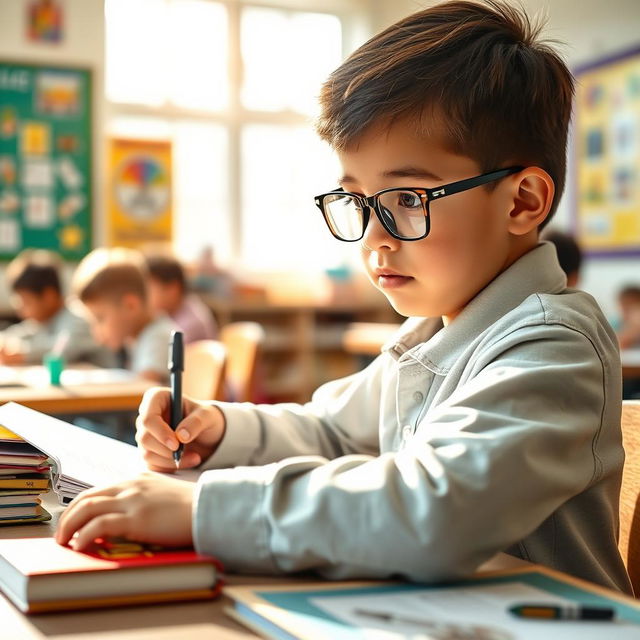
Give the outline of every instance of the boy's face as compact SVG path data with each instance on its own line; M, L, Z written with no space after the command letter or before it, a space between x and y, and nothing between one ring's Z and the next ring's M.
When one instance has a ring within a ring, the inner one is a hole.
M178 282L172 282L166 283L154 278L149 278L147 290L149 297L149 302L151 309L155 312L171 313L179 307L182 297L182 292Z
M40 323L45 323L58 311L62 303L61 297L55 289L51 288L46 288L40 294L26 289L20 289L14 292L12 296L12 303L18 314L23 319L33 320Z
M126 296L118 301L106 298L84 302L88 311L93 335L97 342L114 351L120 349L131 335L133 323L132 305L131 296Z
M388 299L394 308L402 315L427 317L442 316L446 323L456 317L468 302L499 273L516 259L507 227L512 200L500 180L491 191L480 186L430 203L431 231L427 237L416 241L402 241L390 236L372 211L364 237L360 242L362 257L370 280ZM373 128L365 132L358 144L338 153L343 171L342 187L347 191L368 196L383 189L398 187L417 187L430 188L481 174L481 170L472 159L452 153L436 138L418 137L410 125L399 121L388 128Z

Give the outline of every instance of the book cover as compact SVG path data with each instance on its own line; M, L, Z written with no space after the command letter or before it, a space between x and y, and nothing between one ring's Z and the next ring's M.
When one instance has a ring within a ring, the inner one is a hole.
M178 600L213 598L219 592L221 571L219 563L212 557L199 554L190 549L172 550L126 542L101 542L92 553L79 552L57 544L53 538L20 538L0 541L0 588L22 611L33 612Z
M0 489L47 489L49 485L49 478L40 474L25 474L17 475L13 477L9 476L0 476Z

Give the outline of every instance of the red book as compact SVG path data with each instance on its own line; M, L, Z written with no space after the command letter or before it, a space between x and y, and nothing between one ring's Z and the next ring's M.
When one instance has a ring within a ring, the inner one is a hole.
M221 586L221 567L214 558L198 554L192 550L171 550L149 547L127 542L102 544L92 553L81 553L57 544L53 538L0 539L0 589L23 612L34 613L57 610L144 604L159 602L213 598L219 593Z

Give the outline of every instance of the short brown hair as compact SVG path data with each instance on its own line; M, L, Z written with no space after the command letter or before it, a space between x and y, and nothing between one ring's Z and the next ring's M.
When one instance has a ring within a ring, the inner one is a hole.
M573 77L559 55L539 38L543 25L532 23L522 8L513 7L500 0L451 0L413 14L386 29L365 43L329 76L320 93L321 114L317 122L318 135L339 150L355 143L370 125L408 117L415 123L419 132L428 132L427 117L441 114L447 143L451 150L474 159L484 172L510 165L540 166L552 177L556 191L548 221L557 207L565 183L567 138L573 94Z
M47 289L51 288L61 295L62 292L59 273L61 265L58 255L50 251L42 249L28 249L23 251L9 263L6 273L7 282L12 292L27 291L40 295Z
M165 284L177 282L184 292L187 286L185 273L182 265L179 260L171 256L157 254L146 257L146 266L150 277Z
M91 252L80 262L72 279L72 290L83 303L101 300L120 301L125 294L134 294L145 302L147 298L146 281L146 270L142 255L135 250L123 248L99 248Z

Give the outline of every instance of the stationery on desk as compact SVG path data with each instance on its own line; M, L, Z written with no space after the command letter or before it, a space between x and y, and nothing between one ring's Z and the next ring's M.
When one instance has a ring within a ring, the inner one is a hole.
M382 638L386 640L459 638L474 640L537 640L542 637L551 637L555 640L601 640L603 636L622 640L636 640L640 635L640 604L629 598L541 567L503 571L451 584L435 586L403 583L317 584L303 588L231 586L224 591L233 601L233 607L227 611L234 618L265 637L281 640L304 640ZM611 610L615 615L607 621L530 618L516 615L510 610L528 602L566 611L577 604L592 610Z
M184 369L184 350L183 333L179 331L172 331L169 352L168 366L170 373L171 402L170 403L170 426L175 431L182 418L183 413L182 400L182 373ZM183 444L181 442L175 452L174 450L173 457L177 468L180 462L183 450Z

